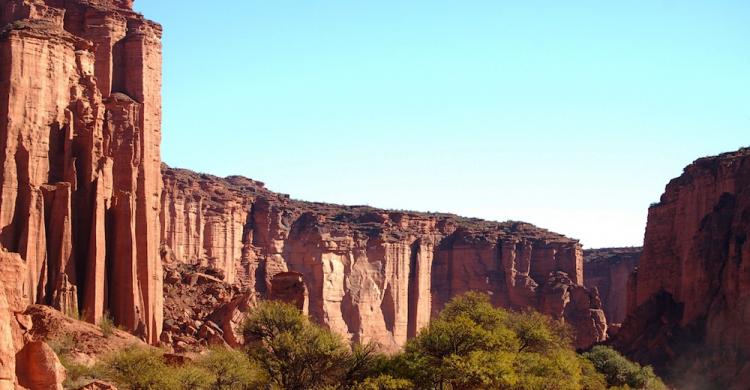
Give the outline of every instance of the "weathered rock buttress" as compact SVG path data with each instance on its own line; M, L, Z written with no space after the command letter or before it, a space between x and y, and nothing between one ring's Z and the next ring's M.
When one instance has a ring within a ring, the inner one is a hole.
M750 149L742 149L736 152L700 159L687 167L682 175L668 184L660 202L650 208L642 255L638 269L632 276L629 285L628 317L614 342L617 347L639 361L654 365L674 383L686 388L746 389L750 378L750 253Z
M54 306L66 312L80 311L88 321L98 323L109 312L117 323L153 342L158 341L162 325L162 270L159 253L160 234L159 212L162 181L160 169L161 75L161 27L132 11L132 0L0 0L0 100L0 242L8 251L20 254L26 269L20 294L26 304L40 303Z

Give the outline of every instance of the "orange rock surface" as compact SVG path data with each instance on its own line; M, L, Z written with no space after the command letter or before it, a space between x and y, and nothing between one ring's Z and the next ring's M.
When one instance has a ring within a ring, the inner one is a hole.
M132 11L132 0L0 0L0 197L0 245L10 253L16 253L23 265L19 288L12 295L17 301L15 312L30 304L48 304L70 314L83 314L89 322L98 323L108 311L119 325L153 343L157 342L163 322L159 211L162 182L160 169L161 75L161 27ZM0 382L13 380L3 373L13 371L13 361L2 358ZM17 343L13 347L17 352L24 345Z
M27 265L28 303L50 304L66 311L81 310L90 321L97 323L108 310L119 324L153 341L158 339L162 323L160 274L158 209L162 185L160 169L160 128L161 28L132 11L132 1L83 1L1 0L2 24L9 23L0 36L0 49L3 53L0 69L0 149L2 156L0 214L0 239L7 250L19 253Z
M577 345L583 347L606 338L607 323L597 293L583 288L583 253L578 242L529 224L518 222L497 223L449 215L386 211L368 207L352 207L296 201L266 189L262 183L240 177L221 178L165 167L163 173L165 184L162 196L162 238L171 255L178 261L218 269L228 280L267 298L274 296L274 280L278 276L294 287L300 275L304 288L297 286L287 300L300 302L314 319L350 339L363 342L374 341L389 349L397 348L426 325L451 297L473 290L488 292L496 305L517 309L530 307L572 323L579 337Z
M685 169L683 174L668 184L660 202L650 207L643 252L637 272L631 278L629 285L628 317L615 341L615 346L640 361L655 365L675 383L702 388L746 389L750 378L750 239L750 148L698 160Z

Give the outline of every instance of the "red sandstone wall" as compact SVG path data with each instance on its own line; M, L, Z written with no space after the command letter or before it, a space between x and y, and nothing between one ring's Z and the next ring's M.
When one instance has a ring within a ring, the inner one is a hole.
M0 35L0 179L2 187L0 202L0 241L6 250L20 254L26 267L22 289L26 304L39 303L53 305L67 312L80 310L90 322L99 322L106 311L111 313L119 324L153 342L157 342L163 322L159 211L162 182L160 167L161 77L161 27L132 12L132 1L32 0L0 0L0 25L5 26Z
M162 238L171 256L182 262L215 267L230 280L251 288L263 296L269 296L273 276L290 271L301 274L306 287L309 314L319 322L355 341L377 341L387 348L396 348L418 332L451 297L473 290L489 292L497 305L517 309L532 307L571 323L578 332L578 346L587 346L606 337L606 320L597 295L583 288L583 254L578 242L525 223L496 223L460 218L452 215L393 212L366 207L351 207L295 201L265 189L262 183L238 177L223 179L182 170L164 168L165 185L162 200Z
M750 148L736 152L698 160L686 168L683 174L669 183L660 202L650 207L643 252L638 269L631 279L629 314L615 345L637 359L663 368L665 372L679 364L682 374L670 379L677 383L684 382L692 386L717 386L723 388L744 389L750 381L750 321L748 304L750 296L750 200Z

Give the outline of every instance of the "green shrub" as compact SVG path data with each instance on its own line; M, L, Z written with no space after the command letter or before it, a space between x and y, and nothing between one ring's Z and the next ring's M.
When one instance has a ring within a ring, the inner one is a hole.
M172 385L176 385L175 389L194 390L209 390L215 388L213 387L217 380L217 376L216 374L191 364L190 364L176 368L171 368L172 373L169 374L174 376L175 383ZM217 389L230 389L230 387L217 387Z
M86 365L77 362L73 360L67 355L59 355L60 362L66 368L66 379L64 383L64 388L78 388L83 386L96 379L100 379L95 369Z
M583 355L576 354L570 343L569 330L559 322L533 311L517 313L493 307L487 295L470 293L451 300L440 315L408 342L400 353L390 356L383 355L374 344L348 346L338 335L313 323L296 308L280 302L262 302L250 315L242 330L248 343L244 352L220 348L212 349L195 361L176 367L167 366L160 350L135 346L111 354L93 368L77 364L69 358L76 342L69 336L57 338L51 344L68 370L67 387L77 387L92 379L102 379L116 384L119 388L137 390L241 390L265 388L284 389L339 389L372 390L437 389L581 390L629 389L662 390L666 388L650 367L641 367L608 347L598 346Z
M105 358L96 368L101 377L114 381L120 387L135 390L168 390L179 389L180 385L177 377L174 373L175 369L167 366L162 357L162 353L156 349L137 347L133 346L115 353Z
M248 354L266 373L272 382L284 389L312 389L340 385L346 371L345 362L348 349L339 336L330 331L310 322L297 308L282 302L267 301L261 303L248 318L243 328L243 333L248 343Z
M214 348L196 362L196 366L208 372L214 374L215 378L208 388L212 390L236 390L255 389L264 387L267 383L267 377L258 366L247 358L243 352L221 348Z
M389 375L380 375L366 379L361 383L357 384L352 387L353 390L408 390L413 388L413 384L408 380L395 378Z
M475 389L496 388L518 390L552 389L559 390L603 390L608 387L604 375L598 372L595 364L575 353L572 347L569 329L560 322L534 311L512 312L492 306L487 294L469 293L453 299L447 304L443 312L406 345L404 351L393 358L382 374L397 378L409 380L419 389Z
M654 390L667 389L661 381L654 373L651 367L642 367L638 364L630 361L612 348L604 346L596 346L582 355L591 362L598 372L603 374L609 386L617 387L622 386L627 386L634 389L643 389Z
M112 318L109 313L105 313L105 314L101 320L99 326L104 336L108 338L108 337L112 336L117 328Z
M76 345L76 341L72 334L65 334L48 341L48 344L55 353L59 356L67 355L74 351Z

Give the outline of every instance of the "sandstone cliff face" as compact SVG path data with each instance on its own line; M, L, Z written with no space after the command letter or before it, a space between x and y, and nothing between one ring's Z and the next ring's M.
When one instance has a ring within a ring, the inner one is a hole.
M4 32L1 44L5 53L2 71L4 103L1 108L3 161L3 193L0 211L3 245L10 250L19 252L29 265L28 286L30 302L47 303L68 283L78 287L80 307L91 321L98 321L108 308L121 324L134 330L140 326L153 338L161 326L160 289L154 275L160 272L158 211L161 186L159 146L160 140L160 27L132 12L128 1L2 1L2 6L15 22ZM118 278L107 278L107 272L118 273Z
M156 343L162 328L162 310L159 212L162 181L160 169L161 73L161 27L132 11L132 0L0 0L0 233L2 247L21 256L24 267L18 292L21 306L37 303L52 305L70 314L79 311L96 324L108 311L120 325Z
M726 388L745 389L750 379L750 274L750 148L700 160L687 167L682 175L668 184L660 202L650 207L643 252L639 266L630 283L628 315L615 345L639 360L654 364L663 370L672 370L672 380L689 388Z
M628 279L638 264L642 251L642 247L630 247L626 248L605 248L588 250L584 251L584 277L585 285L590 288L597 287L606 316L610 324L620 324L624 321L627 314L627 297Z
M162 238L170 257L182 262L216 268L229 281L240 285L264 298L277 296L305 308L313 318L354 341L374 341L390 349L403 345L408 337L414 336L451 297L473 290L488 292L496 305L517 309L531 307L571 323L578 333L578 345L583 347L605 338L607 325L597 292L583 288L583 255L578 242L525 223L516 222L496 223L448 215L387 211L361 206L350 207L297 201L265 189L262 183L239 177L223 179L164 167L165 184L162 196Z

